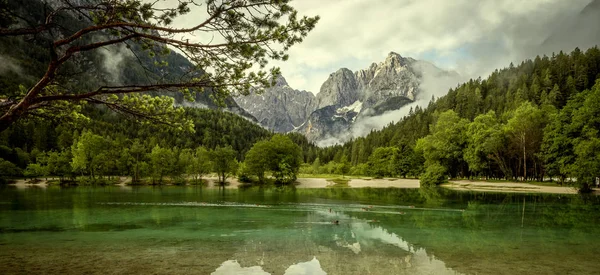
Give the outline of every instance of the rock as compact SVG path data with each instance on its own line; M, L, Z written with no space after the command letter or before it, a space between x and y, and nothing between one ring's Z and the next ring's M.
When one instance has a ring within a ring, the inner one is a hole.
M257 119L262 126L277 132L289 132L295 129L304 123L308 117L316 108L316 101L315 97L311 92L296 90L288 86L287 81L281 75L277 80L275 86L265 90L262 94L253 94L246 96L240 96L235 98L236 103Z
M443 76L450 74L425 61L419 61L409 57L404 57L391 51L384 61L379 63L373 63L367 68L353 72L346 68L342 68L331 74L321 87L319 92L315 97L312 93L291 88L283 77L279 77L276 81L276 85L266 90L261 94L254 94L234 98L236 103L250 114L256 118L261 125L276 132L298 132L306 135L310 141L316 142L326 139L333 139L344 141L352 137L351 128L362 120L378 116L390 111L397 110L417 99L420 85L424 72L434 77Z
M409 57L405 58L395 52L390 52L384 61L378 64L373 63L367 68L352 73L349 69L343 68L331 74L322 86L317 97L317 109L308 117L307 121L295 130L306 135L310 141L316 142L326 139L334 138L340 141L344 141L352 137L350 130L355 123L360 123L361 119L380 115L389 111L396 110L414 101L418 95L423 72L435 77L449 74L426 61L419 61Z
M311 113L306 122L297 129L296 131L305 135L309 141L317 141L328 137L332 137L341 135L348 130L358 113L352 111L346 112L339 112L337 107L335 105L331 105L318 109Z
M317 108L322 108L332 105L339 107L349 105L358 100L358 85L354 73L345 67L331 74L327 80L322 85L320 91L317 95Z

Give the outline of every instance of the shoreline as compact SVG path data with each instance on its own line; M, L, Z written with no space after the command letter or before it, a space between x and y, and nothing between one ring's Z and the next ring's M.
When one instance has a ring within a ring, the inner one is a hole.
M525 183L513 182L491 182L481 181L456 180L440 185L440 187L452 190L459 191L494 192L499 193L537 193L560 194L577 194L577 189L573 187L561 186L544 186ZM357 178L348 178L348 185L340 188L389 188L412 189L418 189L420 186L418 179L409 179L387 178L379 179ZM301 189L326 188L332 188L335 184L331 178L298 178L294 186ZM48 185L46 181L41 179L38 183L28 183L21 179L9 185L14 186L19 189L34 187L46 189ZM235 189L240 187L244 183L240 183L237 178L231 178L227 180L226 189ZM121 177L119 183L113 186L118 186L122 188L131 188L129 177ZM217 177L204 177L208 184L205 188L216 188ZM600 189L594 188L594 194L600 194Z
M508 193L536 193L559 194L578 194L577 188L566 186L546 186L515 182L492 182L480 181L456 180L441 185L441 187L447 188L452 190L461 191L495 192ZM595 188L593 193L598 194L599 190Z

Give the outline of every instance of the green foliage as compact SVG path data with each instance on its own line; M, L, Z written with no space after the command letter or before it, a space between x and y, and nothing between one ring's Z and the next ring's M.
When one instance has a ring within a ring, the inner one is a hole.
M30 115L63 120L88 120L80 111L88 104L101 105L134 118L148 122L169 124L180 130L191 130L192 121L183 117L183 109L173 107L173 98L156 96L159 92L191 100L194 94L210 90L210 96L219 103L231 99L230 94L247 94L253 89L260 90L270 86L279 73L279 68L265 69L271 60L287 60L289 48L302 41L318 22L319 17L300 17L295 9L286 1L205 1L206 22L177 29L170 25L177 17L190 12L189 6L198 5L191 0L184 0L165 5L141 0L115 1L102 1L99 9L73 5L59 1L50 6L34 0L24 0L20 5L8 4L2 7L2 31L5 36L0 41L0 47L10 52L0 52L2 56L8 56L26 65L27 74L15 69L10 70L9 77L15 76L15 80L0 78L0 83L8 86L0 95L4 103L0 111L0 132L17 121ZM125 65L121 68L105 68L104 51L112 50L118 53L126 49L132 52L131 56L123 57ZM189 38L198 32L217 38L198 43ZM178 49L188 60L170 51L169 47ZM92 20L80 20L81 16ZM259 12L247 12L251 9Z
M73 143L72 152L73 159L71 164L74 171L89 174L92 179L97 175L105 175L114 165L113 159L109 158L110 143L101 136L94 134L89 131L84 131L74 145Z
M369 169L368 164L362 163L363 164L358 164L354 166L350 169L349 174L355 176L363 176L368 174Z
M266 140L262 140L254 144L251 149L247 152L245 156L244 167L244 174L253 175L257 177L259 182L264 182L265 172L267 172L269 168L269 163L273 154L271 152L271 145L270 141Z
M238 171L237 173L239 182L244 183L250 183L253 181L251 177L252 174L251 173L247 167L245 162L240 162L242 163L239 163Z
M47 159L46 163L47 165L48 175L57 176L62 179L73 176L72 164L73 158L70 150L66 150L61 152L56 152L54 151L49 153Z
M36 163L32 163L27 166L27 167L23 172L23 176L30 178L35 178L44 176L48 175L48 171L47 166L43 166L40 164Z
M591 91L587 90L569 100L566 106L556 115L552 119L544 133L543 147L544 158L547 163L549 173L561 178L572 177L577 179L576 183L581 192L589 192L600 175L600 134L600 118L600 81L597 81Z
M324 171L321 171L321 163L319 158L317 157L312 164L312 173L319 174L317 173L321 173Z
M449 171L454 178L457 174L464 175L464 171L462 171L463 163L463 151L466 146L466 131L468 124L467 119L461 119L452 109L439 114L435 123L432 127L430 135L418 140L415 148L418 152L422 152L425 159L425 165L428 166L434 163L442 165Z
M505 127L505 130L511 142L510 144L514 147L514 151L517 156L523 160L523 180L527 180L527 158L534 157L534 153L539 152L543 136L543 130L546 124L544 115L540 109L529 102L524 102L513 112Z
M206 148L202 147L198 147L195 151L192 160L190 164L187 168L187 174L193 175L196 181L199 182L202 180L202 177L210 172L212 168L212 164L210 158L210 152Z
M448 94L430 103L426 108L416 107L409 111L409 115L396 123L345 144L321 149L316 154L321 163L327 163L342 155L348 156L353 167L350 173L360 173L365 163L380 168L384 167L386 156L376 152L378 148L394 147L401 151L394 161L396 174L421 175L427 167L434 164L443 165L450 177L485 177L489 179L543 181L549 178L562 181L580 179L577 184L583 189L588 188L594 179L596 159L596 130L600 129L594 118L599 104L583 106L586 101L592 102L596 97L594 84L600 76L600 49L593 47L584 52L576 49L570 54L560 53L524 61L518 65L495 71L486 79L473 79L450 90ZM377 173L381 176L385 169L379 169ZM414 148L413 154L406 153Z
M302 149L288 137L284 135L276 134L269 140L258 141L248 152L245 159L245 166L248 173L257 176L260 182L264 182L264 175L268 170L275 177L276 183L287 184L295 181L302 162Z
M393 176L396 174L395 171L394 161L398 153L398 149L394 147L380 147L375 149L374 153L369 157L368 166L368 171L369 175L380 178L387 176Z
M171 149L167 148L163 148L158 145L156 145L149 154L150 166L153 183L157 183L159 184L163 183L163 176L174 175L174 169L176 165L177 158Z
M22 170L14 164L13 163L8 161L1 158L0 159L0 179L3 179L9 177L19 176L22 174Z
M506 136L502 128L503 127L498 120L494 111L489 111L488 113L479 115L475 118L473 122L468 125L467 136L467 147L464 152L464 158L468 165L470 171L476 174L480 174L490 170L490 162L495 162L501 169L504 177L511 177L510 170L507 166L504 159L504 147L506 143Z
M238 162L235 157L236 157L236 153L231 146L226 147L218 147L209 153L213 166L212 170L217 173L219 183L223 185L226 183L226 179L236 173L238 169Z
M337 168L336 173L342 175L342 177L348 173L349 172L351 167L347 157L345 156L347 155L343 155Z
M420 177L420 185L425 187L430 186L435 186L447 182L447 174L448 170L442 165L438 163L434 163L429 165L428 165L424 173Z

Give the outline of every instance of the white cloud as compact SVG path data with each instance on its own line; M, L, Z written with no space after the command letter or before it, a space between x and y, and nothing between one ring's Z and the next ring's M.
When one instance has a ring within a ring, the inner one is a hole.
M495 68L506 66L510 62L518 62L540 52L539 46L553 31L557 29L588 4L591 0L477 0L326 0L297 0L291 2L301 15L313 16L318 15L322 18L314 30L308 35L303 43L294 46L290 51L290 59L286 62L274 62L273 65L279 66L291 87L317 93L329 74L344 66L354 71L364 68L372 63L381 61L391 51L418 59L424 59L446 69L453 69L469 77L485 76ZM174 26L188 26L202 21L206 17L205 6L192 7L192 13L175 19ZM563 42L560 48L550 46L541 53L559 49L570 50L579 44L572 42ZM204 42L214 38L210 35L199 33L193 38ZM178 0L166 0L157 3L164 6L173 5Z
M292 2L302 15L321 15L321 21L303 42L290 50L291 59L285 63L278 63L284 75L293 74L306 76L300 80L289 80L290 86L317 93L321 85L330 73L341 67L347 67L353 71L367 67L370 63L381 61L389 51L393 51L419 59L424 58L443 67L456 70L463 75L474 77L487 74L492 70L531 56L526 50L538 46L567 15L581 10L590 0L531 0L527 1L509 0L483 0L479 1L461 0L440 1L436 0L367 0L332 1L310 0ZM427 52L437 52L436 56L428 58ZM440 64L440 58L450 58Z

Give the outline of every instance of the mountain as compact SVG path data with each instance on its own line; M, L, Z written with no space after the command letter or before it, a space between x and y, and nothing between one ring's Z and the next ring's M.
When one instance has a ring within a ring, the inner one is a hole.
M600 48L594 47L584 50L576 49L569 54L561 52L546 56L540 56L494 71L485 79L472 79L452 88L444 95L424 106L415 106L404 119L341 145L325 148L316 154L320 163L327 163L344 158L355 165L354 171L366 170L365 175L376 175L382 171L379 167L370 169L368 163L374 156L383 161L382 152L391 155L397 153L396 158L391 157L380 166L388 170L378 176L415 176L435 173L428 165L435 163L442 179L450 177L466 177L474 175L513 180L523 177L534 179L551 178L561 180L577 178L577 182L570 182L585 191L594 180L599 171L600 157L598 146L600 140ZM527 136L526 151L522 150L521 136ZM467 134L466 129L478 129L476 133ZM521 135L516 135L514 131L520 131ZM421 85L428 84L427 78Z
M333 105L339 107L352 104L359 98L357 81L353 72L346 68L343 68L331 74L327 80L322 85L320 91L317 95L318 108L322 108Z
M187 58L173 51L165 55L161 54L150 56L139 44L129 43L127 47L120 45L107 46L100 49L79 54L63 65L57 77L72 90L90 91L102 86L135 85L181 80L186 78L195 77L189 73L194 66ZM0 38L0 62L6 64L0 68L0 97L19 96L12 93L19 92L19 84L29 88L44 74L50 60L50 56L47 46L57 37L64 37L70 35L76 30L88 27L91 23L82 17L70 12L62 12L60 18L60 25L73 27L69 29L62 29L52 37L48 35L38 35L26 38L5 36ZM18 17L25 22L38 22L45 19L46 11L64 7L65 1L53 0L46 1L36 0L23 0L21 1L10 1L6 4L8 10L16 11ZM182 94L168 91L159 91L147 92L152 95L166 95L174 97L176 104L180 106L216 109L220 107L213 99L216 95L210 88L196 94L192 102L185 101ZM257 122L255 118L237 105L234 99L230 96L221 97L225 110L242 116L252 121ZM24 23L13 22L4 18L0 22L0 28ZM77 0L68 2L74 5L83 5L94 2L93 0ZM156 66L165 61L169 66ZM93 34L99 36L109 34Z
M425 61L419 61L409 57L404 57L394 52L390 52L384 61L378 64L373 62L368 68L353 72L345 67L333 73L329 77L322 85L320 91L316 96L317 108L296 131L305 135L311 141L318 141L333 137L344 140L341 136L348 137L347 132L356 124L367 118L383 114L389 111L396 110L416 100L420 90L420 84L425 73L434 77L457 75L453 73L444 71Z
M253 94L246 96L235 97L236 103L250 114L255 117L262 126L276 132L289 132L302 125L307 118L317 107L317 102L314 95L311 92L296 90L290 87L282 75L277 80L276 85L266 90L260 94Z

